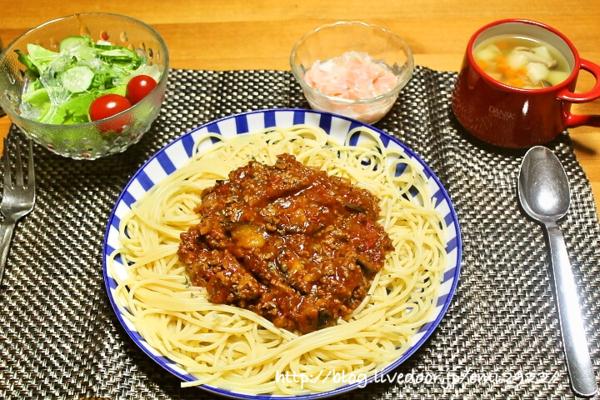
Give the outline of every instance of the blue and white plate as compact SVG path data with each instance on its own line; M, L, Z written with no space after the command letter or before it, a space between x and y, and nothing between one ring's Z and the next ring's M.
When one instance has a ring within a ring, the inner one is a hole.
M385 147L399 149L420 164L427 177L436 209L442 213L449 228L446 243L448 258L437 303L436 312L414 337L408 350L376 375L368 379L367 383L385 381L385 375L401 364L421 346L435 330L449 306L458 282L462 252L460 232L457 217L448 194L431 169L411 150L394 138L380 130L352 119L328 113L299 109L276 109L245 113L220 119L197 128L175 140L152 156L134 175L123 190L114 207L109 219L103 247L103 272L109 299L119 320L134 342L150 357L167 370L185 381L195 381L194 377L188 374L176 364L163 356L146 342L119 310L114 292L117 285L115 278L107 267L109 257L119 245L118 227L121 219L130 209L132 204L161 180L184 165L191 156L196 138L208 132L217 133L227 136L257 131L272 126L285 127L297 124L306 124L320 127L342 144L348 132L359 127L368 127L379 134ZM365 382L355 382L330 391L298 396L288 396L293 399L319 399L339 394L364 386ZM267 400L276 397L289 397L287 396L253 395L241 394L206 385L200 387L213 393L240 399ZM115 274L126 276L125 268L117 261L114 266Z

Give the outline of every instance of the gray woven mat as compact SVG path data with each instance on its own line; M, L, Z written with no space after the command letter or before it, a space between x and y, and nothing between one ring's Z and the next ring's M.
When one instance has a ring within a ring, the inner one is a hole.
M197 399L215 397L199 388L180 389L180 381L158 366L137 347L121 327L108 301L102 275L101 249L107 220L119 193L136 170L157 150L196 126L227 115L257 109L307 106L289 71L239 71L223 72L172 70L166 102L158 120L138 144L121 154L94 161L75 161L56 156L36 145L38 198L35 210L18 224L0 293L0 399L66 398ZM435 333L410 359L395 370L390 383L377 383L341 396L348 399L435 398L572 398L563 354L542 229L521 214L516 197L516 179L523 152L495 150L469 138L454 119L448 102L456 74L438 72L420 67L391 112L376 126L399 138L430 165L447 189L458 213L464 246L461 278L453 302ZM579 287L589 343L597 374L600 378L600 266L599 226L589 183L576 158L566 132L550 145L565 166L572 186L573 203L567 218L561 224Z

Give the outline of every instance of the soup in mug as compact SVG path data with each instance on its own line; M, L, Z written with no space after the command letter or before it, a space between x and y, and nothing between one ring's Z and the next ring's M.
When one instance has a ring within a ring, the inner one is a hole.
M473 54L475 61L484 72L499 82L513 87L527 89L535 89L549 87L556 85L567 79L571 72L569 65L564 56L553 46L541 40L523 36L500 35L485 40L475 47Z

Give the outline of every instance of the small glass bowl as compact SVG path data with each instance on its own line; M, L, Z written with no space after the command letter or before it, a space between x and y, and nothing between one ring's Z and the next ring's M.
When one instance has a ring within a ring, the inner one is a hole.
M167 46L159 34L149 25L127 16L107 13L83 13L64 17L47 22L23 34L5 48L0 54L0 106L25 135L54 153L69 158L91 160L125 151L130 146L138 142L149 129L159 113L165 94L168 78L169 56ZM60 42L64 37L89 35L94 42L100 39L134 50L147 59L147 63L157 65L161 72L161 77L155 88L145 98L128 109L112 117L88 123L68 125L54 125L42 123L22 117L19 109L24 86L26 82L23 71L25 69L19 61L15 49L27 53L27 43L40 45L50 50L57 51Z
M394 104L400 92L412 77L414 69L414 60L411 50L401 37L390 31L378 26L358 21L340 22L321 26L306 34L294 45L290 58L291 69L295 78L300 85L308 102L313 109L318 110L332 112L356 119L362 122L371 124L376 122L386 115ZM397 85L388 92L374 97L355 100L327 95L310 86L305 79L306 72L318 61L322 62L343 55L350 51L367 54L377 63L385 64L397 77Z

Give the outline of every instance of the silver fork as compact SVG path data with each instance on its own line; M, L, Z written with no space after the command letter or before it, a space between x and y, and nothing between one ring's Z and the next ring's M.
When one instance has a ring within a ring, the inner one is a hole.
M23 167L22 163L20 146L17 139L15 155L15 180L12 179L9 139L5 138L2 157L4 168L4 181L3 196L0 205L0 211L4 217L0 227L0 287L1 285L5 266L15 226L17 221L32 211L35 203L35 177L34 170L33 149L31 140L27 140L28 153L27 160L27 182L24 181Z

